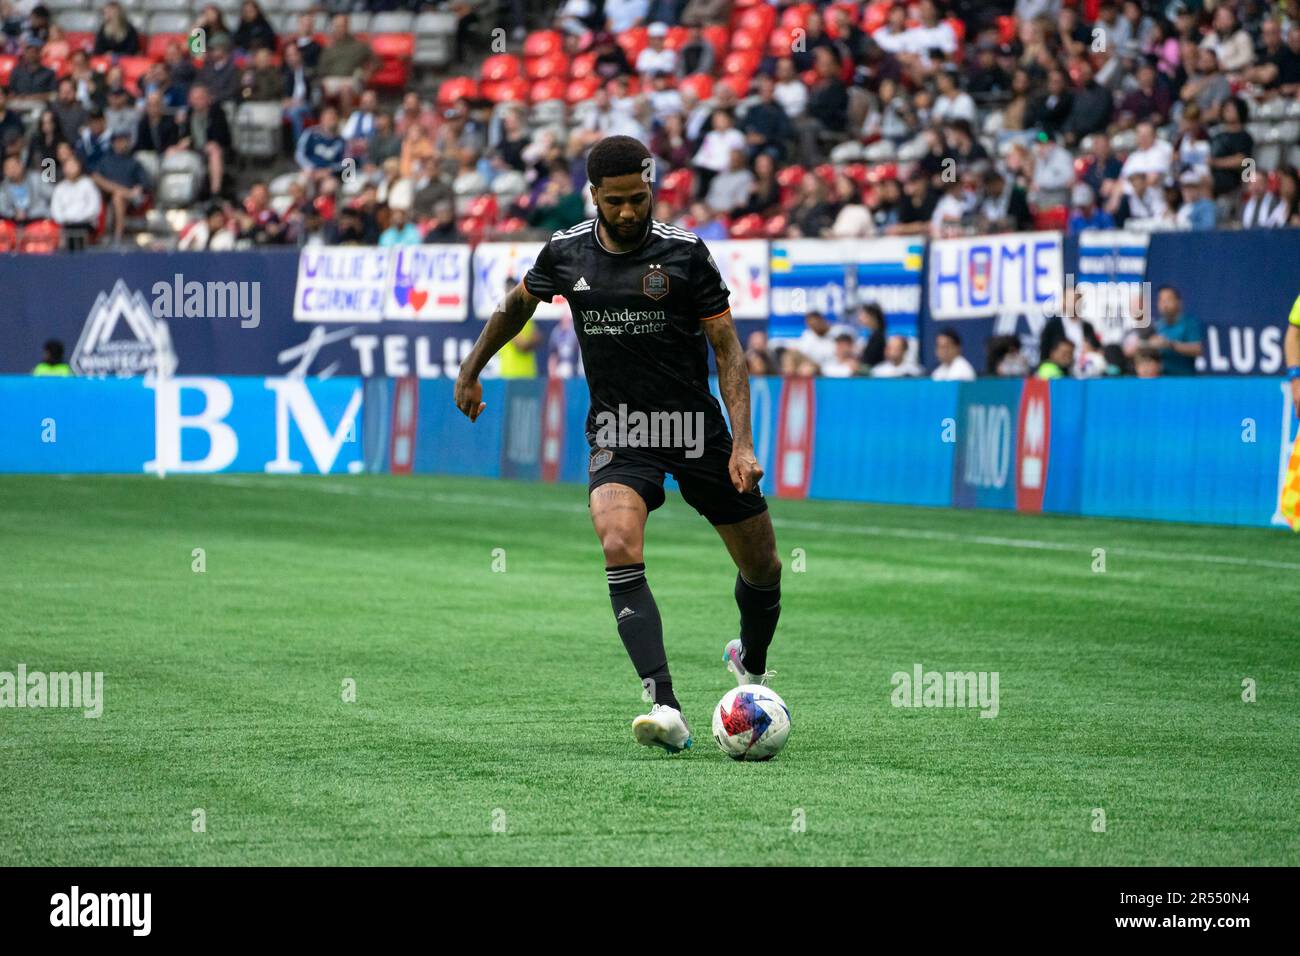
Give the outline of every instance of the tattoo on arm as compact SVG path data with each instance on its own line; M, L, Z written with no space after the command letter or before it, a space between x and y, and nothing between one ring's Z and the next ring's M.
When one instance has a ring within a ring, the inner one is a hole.
M748 371L747 364L733 325L729 317L725 316L706 322L706 330L714 349L719 379L719 388L727 408L735 442L740 445L752 445L750 418Z
M539 300L527 292L522 282L509 291L489 319L462 367L462 373L477 377L490 359L508 342L516 336L535 312Z

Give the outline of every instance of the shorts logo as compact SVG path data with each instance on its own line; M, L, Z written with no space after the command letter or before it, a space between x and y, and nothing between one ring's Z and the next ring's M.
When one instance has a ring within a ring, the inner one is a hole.
M594 453L591 457L589 465L589 473L594 473L606 465L612 460L613 452L608 449L600 449Z
M649 267L653 270L643 278L643 290L645 294L653 299L658 300L668 294L669 288L669 280L667 275L660 271L661 266L653 264Z

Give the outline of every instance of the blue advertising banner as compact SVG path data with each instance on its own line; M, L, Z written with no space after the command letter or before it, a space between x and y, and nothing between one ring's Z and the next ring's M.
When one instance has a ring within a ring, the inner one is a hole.
M1021 380L986 380L959 384L959 405L953 466L953 504L958 507L1012 509L1016 507L1017 474L1016 470L1018 419L1022 388Z
M140 377L125 379L67 379L0 376L0 405L6 412L0 419L0 472L75 473L82 472L171 474L229 472L257 472L278 474L351 473L363 470L359 428L363 383L351 378L311 381L277 378Z

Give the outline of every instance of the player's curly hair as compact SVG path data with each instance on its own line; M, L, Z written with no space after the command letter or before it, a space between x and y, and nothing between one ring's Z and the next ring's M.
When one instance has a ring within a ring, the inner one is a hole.
M588 180L595 186L600 187L605 176L617 176L642 173L649 165L645 162L652 157L647 147L637 139L626 135L613 135L602 139L593 146L588 155L586 165Z

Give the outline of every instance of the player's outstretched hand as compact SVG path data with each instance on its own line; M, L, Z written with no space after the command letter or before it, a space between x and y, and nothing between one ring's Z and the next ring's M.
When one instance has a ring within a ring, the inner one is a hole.
M729 470L731 479L735 488L742 493L756 491L764 473L753 453L752 449L736 447L732 452L729 463Z
M477 378L469 379L458 377L454 392L454 401L458 409L469 418L473 423L486 407L482 399L482 387Z

